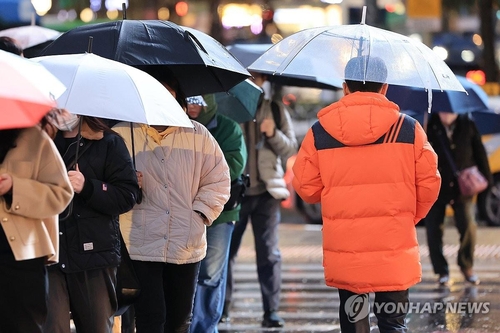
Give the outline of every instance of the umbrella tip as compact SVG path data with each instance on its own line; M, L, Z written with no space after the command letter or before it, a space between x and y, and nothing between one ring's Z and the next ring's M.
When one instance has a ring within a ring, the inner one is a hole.
M93 36L89 36L88 47L87 53L88 51L88 53L92 53L92 46L93 40Z
M122 8L123 18L125 21L126 17L126 3L124 2L122 4Z
M366 16L367 6L363 6L362 10L362 14L361 23L363 26L366 22Z

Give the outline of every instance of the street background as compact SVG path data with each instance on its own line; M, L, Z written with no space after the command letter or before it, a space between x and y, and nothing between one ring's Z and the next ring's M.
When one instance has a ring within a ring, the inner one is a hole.
M339 300L337 290L326 286L323 278L321 225L304 224L299 214L285 209L280 227L280 248L283 260L282 285L282 301L279 313L286 321L284 329L261 329L262 307L255 265L255 256L252 231L248 228L238 255L235 275L236 279L235 303L231 312L231 323L219 325L219 331L223 333L276 331L281 332L340 332L338 317ZM423 281L410 289L410 302L446 303L461 302L489 302L489 313L480 314L466 313L434 313L410 314L407 318L410 332L433 333L455 332L464 333L493 333L500 332L500 228L482 226L478 226L475 269L481 280L480 286L472 286L465 283L456 263L459 236L451 220L446 225L444 240L444 250L450 266L451 287L447 288L439 287L429 260L424 227L417 227L423 273ZM373 326L372 332L377 332L375 316L371 315L370 319Z

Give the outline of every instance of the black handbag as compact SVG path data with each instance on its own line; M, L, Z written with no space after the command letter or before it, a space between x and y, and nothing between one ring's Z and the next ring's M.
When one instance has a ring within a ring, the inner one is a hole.
M246 189L250 186L250 179L249 175L242 174L237 178L231 182L230 198L224 206L224 211L232 210L236 208L241 202L245 194Z
M140 294L140 284L134 269L132 261L129 254L120 231L121 251L121 262L117 270L116 297L117 295L118 308L114 316L120 316L136 301Z

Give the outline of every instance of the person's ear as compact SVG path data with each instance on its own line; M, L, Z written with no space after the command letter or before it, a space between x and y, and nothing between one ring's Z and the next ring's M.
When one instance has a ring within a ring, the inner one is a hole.
M350 94L350 91L346 83L347 82L343 82L342 87L343 89L343 93L345 97L347 95Z
M386 95L388 88L388 84L386 83L384 83L381 88L379 92L380 93L384 95Z

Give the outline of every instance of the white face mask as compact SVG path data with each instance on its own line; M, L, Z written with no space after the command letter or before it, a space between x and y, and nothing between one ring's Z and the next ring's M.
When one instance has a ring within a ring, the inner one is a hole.
M64 113L59 113L54 117L55 119L51 122L58 130L63 131L71 131L77 127L79 122L79 117L76 115L72 114L68 112L62 112Z

